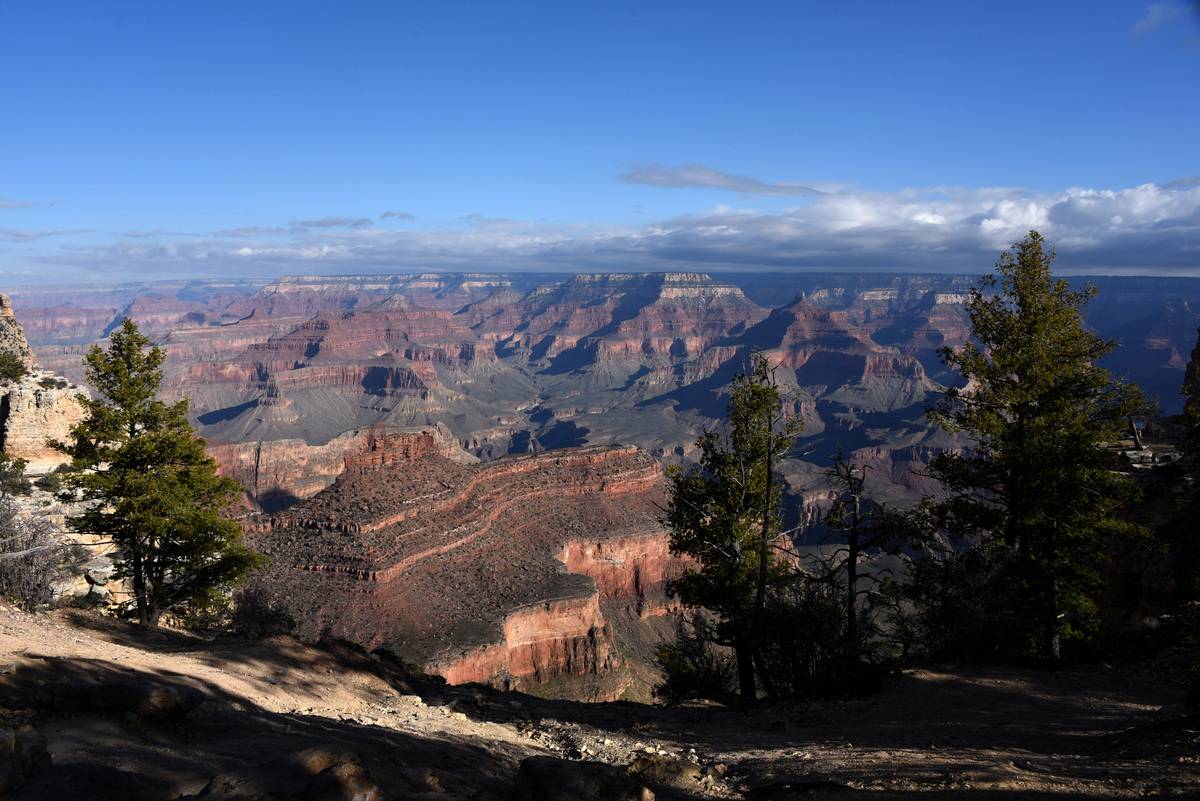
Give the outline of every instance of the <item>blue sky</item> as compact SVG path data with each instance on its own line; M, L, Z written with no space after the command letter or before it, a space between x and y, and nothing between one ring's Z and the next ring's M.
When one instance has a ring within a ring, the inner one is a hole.
M0 281L58 280L428 269L915 269L981 271L1004 243L1036 225L1057 241L1065 268L1200 274L1200 14L1192 2L720 3L76 2L0 0Z

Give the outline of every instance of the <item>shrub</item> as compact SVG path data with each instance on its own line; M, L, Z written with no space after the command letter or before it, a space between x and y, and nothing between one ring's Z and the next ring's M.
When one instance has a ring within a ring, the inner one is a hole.
M236 594L232 618L233 627L241 633L251 637L265 637L291 633L296 628L296 622L283 605L278 603L264 589L247 587Z
M69 386L69 382L62 378L50 377L43 377L38 382L41 387L45 389L64 389Z
M44 491L57 494L63 489L63 477L67 473L69 468L65 465L61 465L50 472L39 477L32 482L34 487Z
M909 563L908 574L903 582L889 583L897 613L889 623L901 651L907 656L942 659L955 658L1001 659L1022 651L1022 627L1018 612L1010 601L1012 585L1012 555L1008 548L982 546L961 550L950 550L926 555Z
M25 476L26 461L18 458L11 458L0 452L0 498L15 495L29 495L33 485Z
M6 499L0 499L0 595L26 609L32 609L50 602L53 598L52 582L66 575L65 561L72 552L68 546L57 539L46 521L21 518L14 504Z
M181 607L177 619L178 623L187 629L203 631L211 631L223 628L231 624L233 612L233 599L226 595L218 595L196 599Z
M674 640L661 645L657 652L657 660L663 674L663 681L655 689L655 695L664 701L673 704L692 699L722 699L733 695L737 689L736 664L731 650L712 644L711 624L704 612L698 611L679 619Z
M8 352L0 353L0 381L15 382L23 378L27 373L27 369L23 361L16 355Z
M810 698L857 694L846 651L846 622L844 587L836 582L801 579L787 586L773 589L768 598L763 623L764 630L773 634L762 643L763 683L776 695Z
M876 691L887 672L876 640L861 648L856 660L849 659L846 649L845 589L838 582L810 576L769 590L761 626L771 635L761 638L755 662L761 684L772 697L815 698L866 694ZM703 613L698 612L680 622L674 640L659 647L657 660L663 672L663 681L654 692L669 704L691 699L725 700L732 697L737 689L736 665L731 648L714 645L713 625ZM871 610L864 609L859 631L870 631Z

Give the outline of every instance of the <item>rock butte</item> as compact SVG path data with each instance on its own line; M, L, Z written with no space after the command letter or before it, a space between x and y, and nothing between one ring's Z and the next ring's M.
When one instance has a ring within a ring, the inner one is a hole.
M221 473L235 479L245 489L248 499L265 511L273 512L316 494L333 483L350 462L381 451L411 459L430 454L437 454L455 461L471 463L479 460L459 448L446 428L438 426L415 430L377 426L348 431L321 445L311 445L298 438L228 443L208 441L207 450L218 463Z
M652 639L667 609L663 580L683 568L669 552L667 536L657 521L665 497L661 471L655 460L636 448L590 447L505 458L485 464L465 465L412 444L415 434L394 436L372 452L347 459L345 472L325 491L277 516L257 518L247 525L250 541L267 555L272 565L252 585L271 595L299 625L298 635L311 640L332 637L387 650L454 683L479 682L530 689L541 683L602 676L645 654L623 653L614 636L614 627L642 629L621 641Z

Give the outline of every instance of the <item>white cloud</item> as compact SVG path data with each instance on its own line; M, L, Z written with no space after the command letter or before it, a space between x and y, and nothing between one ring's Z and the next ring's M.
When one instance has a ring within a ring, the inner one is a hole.
M0 241L16 242L21 243L35 241L50 237L61 236L88 232L81 229L44 229L40 230L30 229L0 229Z
M621 180L627 183L669 188L698 188L724 190L750 194L800 196L822 194L822 191L811 186L794 183L766 182L753 177L730 174L703 165L695 164L672 167L655 164L641 164L621 176Z
M1138 36L1144 36L1162 27L1169 25L1185 16L1187 9L1179 5L1168 3L1155 3L1146 7L1145 14L1132 26L1132 32Z
M336 217L323 217L325 218L303 220L296 222L295 226L303 228L339 228L362 229L372 227L373 221L368 218Z
M469 215L457 225L440 230L334 227L319 229L242 228L171 241L140 239L40 253L35 257L100 270L137 270L150 273L203 269L217 274L272 274L299 270L336 272L420 269L585 271L669 268L691 266L713 269L843 268L981 272L992 266L999 251L1035 227L1057 245L1061 269L1200 274L1200 184L1174 182L1169 185L1146 184L1122 189L1070 188L1045 194L1006 187L969 188L955 187L912 188L894 192L845 191L815 196L778 213L719 205L705 212L639 225L556 225Z

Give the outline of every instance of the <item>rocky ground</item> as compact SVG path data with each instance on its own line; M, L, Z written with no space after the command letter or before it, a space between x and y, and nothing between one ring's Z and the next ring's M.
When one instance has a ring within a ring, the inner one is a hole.
M211 799L564 799L619 798L700 799L1014 799L1200 797L1200 719L1183 717L1182 692L1169 655L1150 666L1091 667L1048 673L1009 668L923 668L894 676L880 695L861 700L807 705L763 705L747 711L711 706L664 708L627 703L589 704L547 700L470 685L453 687L407 675L400 667L348 648L316 649L285 639L206 638L167 630L149 632L85 612L29 615L3 606L0 615L0 796L21 800L81 797L133 801L196 796Z

